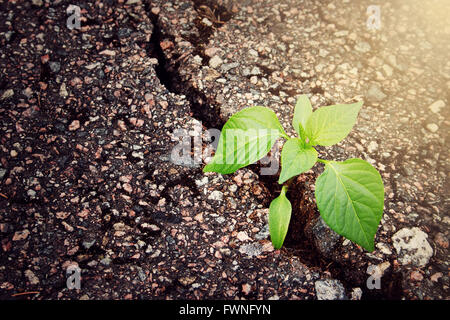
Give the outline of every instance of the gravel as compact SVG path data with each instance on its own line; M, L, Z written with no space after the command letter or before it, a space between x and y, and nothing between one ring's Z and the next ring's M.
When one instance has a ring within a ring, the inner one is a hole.
M325 280L320 280L315 282L315 288L318 301L319 300L342 300L346 299L345 291L344 287L340 281L336 280L327 279Z
M223 62L223 60L218 56L214 56L214 57L210 59L209 63L210 67L215 69L220 66Z
M445 102L442 100L437 100L429 106L429 109L434 113L440 113L441 109L443 109L445 106Z
M399 262L404 265L411 264L418 267L423 267L427 265L430 259L433 255L433 250L429 243L427 239L428 235L417 227L411 228L404 228L395 233L392 238L393 244L399 256Z
M380 102L384 100L387 96L381 89L381 87L379 84L373 83L372 83L369 88L366 95L368 100L371 102Z

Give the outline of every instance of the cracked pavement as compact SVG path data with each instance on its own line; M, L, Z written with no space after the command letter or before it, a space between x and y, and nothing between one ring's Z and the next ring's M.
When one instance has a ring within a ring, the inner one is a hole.
M448 145L450 82L448 1L382 1L381 5L381 29L367 30L367 1L296 1L157 0L81 1L81 30L66 28L68 1L2 1L0 5L0 140L0 298L9 299L449 299ZM322 158L340 160L356 156L369 161L380 171L385 185L385 212L375 240L376 249L372 254L331 231L320 219L314 202L314 181L323 168L319 166L299 177L290 196L296 199L295 218L307 212L307 220L293 224L284 249L273 250L267 230L268 206L279 190L276 176L261 176L258 164L229 175L202 174L201 165L181 166L170 161L170 153L178 143L172 132L180 128L187 129L192 137L202 136L202 129L219 128L231 114L247 106L263 105L274 109L288 134L293 134L290 122L297 95L308 94L314 107L360 100L365 102L353 131L340 145L319 149ZM66 269L73 264L81 268L81 290L69 290L66 286ZM380 290L366 288L368 267L377 265L382 274Z

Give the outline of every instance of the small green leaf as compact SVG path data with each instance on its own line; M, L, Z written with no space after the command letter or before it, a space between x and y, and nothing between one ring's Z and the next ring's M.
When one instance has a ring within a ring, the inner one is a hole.
M317 179L315 193L318 207L321 215L324 220L333 230L360 245L370 252L374 250L374 238L383 213L384 199L384 186L379 172L367 162L360 159L350 159L343 162L326 161L325 170Z
M294 128L299 135L303 140L305 139L304 134L305 136L304 130L306 126L307 121L311 114L313 113L312 108L310 101L306 95L301 95L297 100L294 111L294 115L293 117L292 124Z
M313 112L306 124L305 132L312 145L330 146L339 142L345 138L348 135L356 121L358 113L363 103L361 102L351 104L342 104L322 107Z
M294 138L290 139L284 144L281 155L281 167L282 167L279 179L279 184L283 183L289 179L304 172L308 170L316 163L317 159L317 151L313 147L309 146L304 146L303 142L298 139Z
M264 107L256 106L243 109L232 116L226 123L223 128L220 136L218 146L214 158L203 169L204 172L217 172L223 174L228 174L257 161L264 157L271 149L275 142L280 136L287 137L287 136L273 111Z
M275 249L279 249L282 247L285 237L287 233L291 216L292 207L290 202L286 196L287 187L283 186L282 190L280 195L271 202L269 209L269 230L271 238L272 243Z

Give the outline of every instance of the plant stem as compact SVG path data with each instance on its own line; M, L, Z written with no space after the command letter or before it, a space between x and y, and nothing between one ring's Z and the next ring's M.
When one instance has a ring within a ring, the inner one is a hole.
M327 160L318 158L317 161L322 163L326 164L330 161Z
M286 182L285 184L286 188L289 188L291 184L292 184L294 180L297 176L295 176L291 178L287 181Z
M283 185L282 189L280 193L280 194L285 195L287 191L288 187L287 185Z
M283 184L283 185L282 189L280 193L283 194L285 194L292 183L296 177L293 177L291 178Z

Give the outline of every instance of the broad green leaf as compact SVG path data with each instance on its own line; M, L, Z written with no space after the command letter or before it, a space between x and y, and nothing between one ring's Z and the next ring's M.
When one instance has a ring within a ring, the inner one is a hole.
M304 172L308 170L316 163L317 159L317 151L313 147L309 146L305 146L301 140L294 138L290 139L284 144L281 155L281 171L279 179L279 184L283 183L289 179Z
M345 138L348 135L356 121L358 113L363 103L361 102L351 104L342 104L322 107L313 112L307 121L305 131L312 145L330 146L339 142Z
M304 141L305 136L304 130L306 126L307 121L311 114L313 113L311 104L309 98L305 95L301 95L297 100L294 111L294 115L293 117L292 124L294 128L299 135Z
M215 155L209 164L204 167L203 172L217 172L223 174L228 174L257 161L264 157L271 149L275 142L280 136L287 137L287 136L273 111L264 107L256 106L243 109L232 116L225 124L221 132L217 149Z
M324 220L333 230L360 245L370 252L374 250L374 238L383 213L384 199L384 186L380 175L377 170L368 163L360 159L350 159L343 162L327 161L324 172L317 179L315 193L318 207L321 215Z
M291 216L292 207L290 202L286 196L287 187L283 186L282 190L280 195L271 202L269 209L269 230L271 238L272 243L275 249L279 249L282 247L285 237L287 233Z

